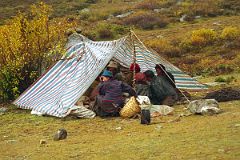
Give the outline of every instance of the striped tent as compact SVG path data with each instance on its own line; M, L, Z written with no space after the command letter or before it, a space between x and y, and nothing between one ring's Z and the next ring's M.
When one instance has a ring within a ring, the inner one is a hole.
M67 116L68 109L73 106L89 87L112 58L123 66L129 67L133 60L134 59L140 65L143 72L147 70L154 70L155 64L161 63L165 66L167 70L173 74L175 78L177 89L195 90L206 89L206 87L198 82L164 59L154 52L146 48L132 31L131 34L120 39L112 41L100 41L98 42L90 40L83 36L76 33L70 36L70 39L67 45L67 51L65 56L64 56L51 68L31 86L14 101L13 103L21 108L31 110L58 117L63 117Z

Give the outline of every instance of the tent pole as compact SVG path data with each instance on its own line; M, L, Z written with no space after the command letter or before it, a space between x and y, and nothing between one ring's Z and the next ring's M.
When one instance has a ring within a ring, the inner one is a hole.
M133 84L132 85L135 90L136 84L135 85L136 82L135 76L136 74L135 68L136 64L136 54L134 41L133 36L133 32L134 31L130 30L130 36L133 46L133 66L134 64L133 69Z

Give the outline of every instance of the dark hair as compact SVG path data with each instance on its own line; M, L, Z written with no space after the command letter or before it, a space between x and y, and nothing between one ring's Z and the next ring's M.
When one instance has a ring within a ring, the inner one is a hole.
M156 64L155 69L157 69L158 68L163 70L166 71L166 69L164 65L160 64Z
M155 75L153 71L149 70L148 70L144 72L145 75L148 79L148 77L153 78Z

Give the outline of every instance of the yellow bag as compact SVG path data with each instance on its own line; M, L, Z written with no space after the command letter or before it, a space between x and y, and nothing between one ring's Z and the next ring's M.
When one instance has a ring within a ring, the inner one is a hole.
M130 99L126 104L121 110L120 112L120 116L124 118L129 118L135 115L141 111L141 109L137 101L136 102L136 98L134 96L130 98Z

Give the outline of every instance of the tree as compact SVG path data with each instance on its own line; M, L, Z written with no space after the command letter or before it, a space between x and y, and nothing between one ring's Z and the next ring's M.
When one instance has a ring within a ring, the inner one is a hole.
M75 26L74 22L69 22L65 19L54 19L50 20L49 17L52 12L52 7L42 2L32 5L29 14L20 13L7 24L0 27L0 65L1 69L0 74L0 100L12 100L18 96L21 93L39 77L46 68L53 63L64 53L65 35L65 31Z

